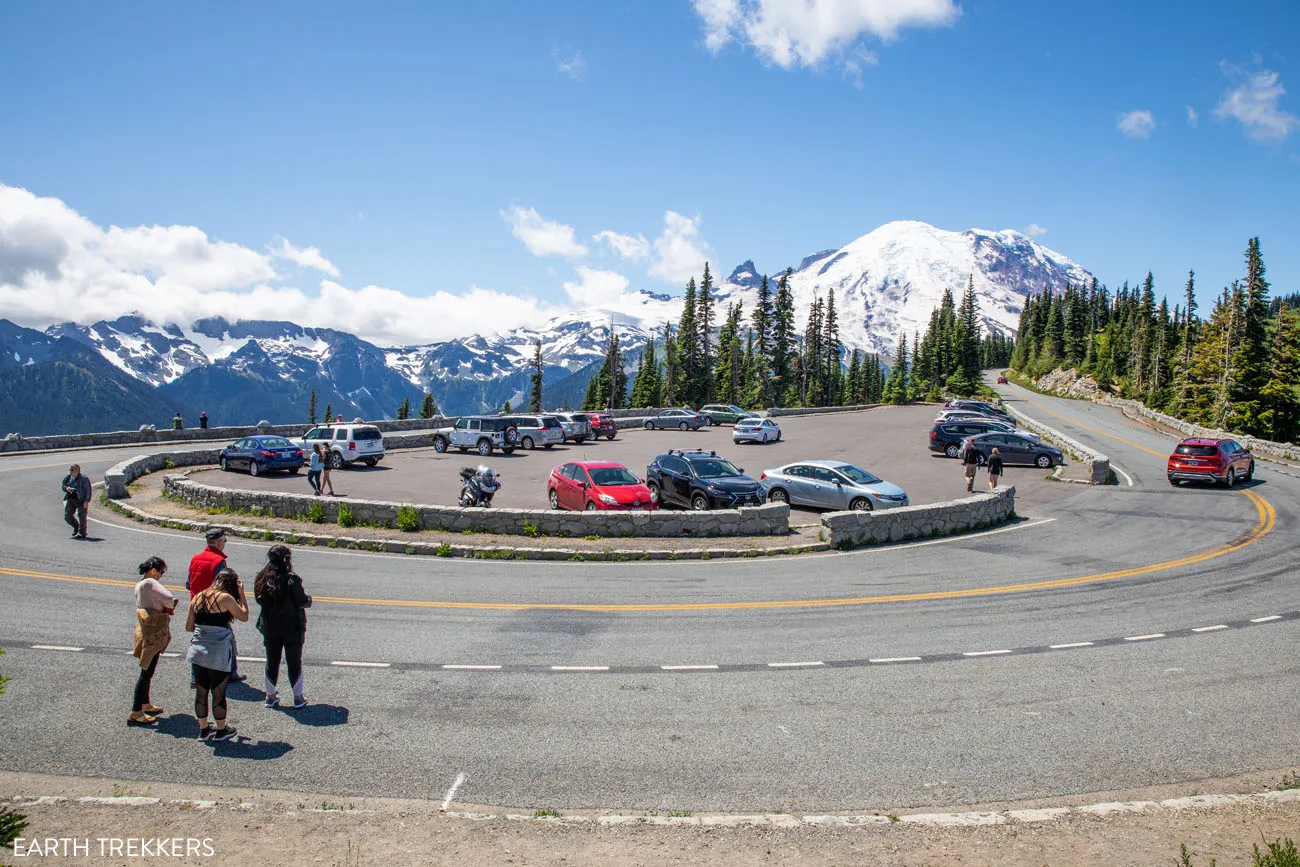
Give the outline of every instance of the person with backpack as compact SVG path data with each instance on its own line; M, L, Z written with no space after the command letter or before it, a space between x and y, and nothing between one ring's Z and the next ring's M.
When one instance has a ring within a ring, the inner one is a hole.
M1003 473L1004 463L997 447L993 447L988 460L988 480L989 490L992 491L997 488L1000 477Z
M192 679L196 683L195 716L199 723L199 737L217 742L229 740L236 735L236 728L227 724L227 703L226 692L236 652L233 637L233 620L247 621L249 614L247 600L242 582L233 570L224 567L217 574L210 585L192 598L187 615L186 629L192 633L186 659L191 663ZM207 725L210 711L216 726Z
M312 606L312 598L304 592L302 580L292 569L292 550L284 545L275 545L268 550L268 563L258 573L253 594L261 609L256 625L263 637L266 652L265 689L265 705L269 708L279 706L278 677L282 655L287 665L287 673L293 696L293 708L300 709L309 704L303 692L302 654L307 620L305 609Z
M969 492L973 492L973 488L977 473L980 458L979 453L974 444L967 440L962 453L962 458L967 487L965 488Z
M63 493L65 509L65 522L72 527L72 539L87 539L87 520L89 504L92 498L92 486L89 478L82 473L78 464L72 464L61 485Z
M139 673L135 687L132 711L127 720L128 726L154 726L163 709L150 701L150 688L159 660L171 642L171 618L177 606L176 597L159 582L168 567L165 561L157 556L151 556L138 566L141 577L134 590L137 623L133 636L133 655L138 659Z

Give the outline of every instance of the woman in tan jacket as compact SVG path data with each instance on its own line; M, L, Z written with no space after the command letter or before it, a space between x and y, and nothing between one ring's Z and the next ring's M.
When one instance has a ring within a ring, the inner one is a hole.
M135 596L137 623L134 634L133 654L139 660L140 672L136 684L132 711L128 718L128 726L146 726L155 724L163 709L150 702L150 687L159 659L171 641L170 621L177 603L176 597L158 581L168 568L165 561L153 555L138 566L142 578L135 587Z

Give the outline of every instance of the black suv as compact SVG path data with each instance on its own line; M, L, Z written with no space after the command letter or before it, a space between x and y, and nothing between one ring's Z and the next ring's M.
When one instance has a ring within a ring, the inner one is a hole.
M661 506L676 505L700 511L718 508L732 508L763 505L765 493L759 482L745 475L725 458L717 457L716 452L671 450L654 459L647 467L646 483L651 493Z
M995 432L1009 433L1015 431L1014 424L993 418L965 418L958 420L950 420L934 423L929 435L929 450L946 454L949 458L957 458L960 453L960 445L966 438L981 434Z

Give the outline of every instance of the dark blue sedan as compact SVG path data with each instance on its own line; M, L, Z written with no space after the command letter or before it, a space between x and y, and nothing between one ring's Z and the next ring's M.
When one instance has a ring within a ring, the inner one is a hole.
M296 474L304 464L303 450L282 436L274 435L261 435L241 439L221 451L219 459L221 470L246 469L253 477L268 471L281 470Z

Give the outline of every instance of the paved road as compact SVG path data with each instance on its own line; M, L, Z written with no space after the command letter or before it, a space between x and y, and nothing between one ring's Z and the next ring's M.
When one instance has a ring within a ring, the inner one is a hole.
M864 552L756 562L593 564L454 562L317 550L300 550L297 565L321 603L310 615L308 690L315 704L299 715L263 709L256 689L235 690L232 717L245 739L213 748L196 743L182 661L164 660L154 698L177 713L156 734L124 728L135 661L123 654L133 619L125 586L31 577L30 573L128 581L145 553L161 553L178 573L197 546L193 536L95 523L91 543L66 540L54 491L67 456L23 456L0 461L0 500L9 515L0 528L0 670L16 678L0 702L0 767L17 770L440 798L459 771L468 775L457 800L504 806L711 810L865 810L1060 795L1290 766L1300 748L1300 700L1295 689L1300 628L1293 545L1300 481L1264 466L1248 492L1168 487L1160 473L1170 441L1128 422L1114 410L1006 390L1026 411L1107 452L1135 480L1132 487L1088 489L1032 507L1022 524L998 533ZM234 566L251 576L265 546L240 542L230 547ZM118 458L111 451L77 456L96 475ZM256 632L241 626L241 654L258 655ZM380 662L385 668L338 667L331 662ZM80 652L34 649L32 645L82 647ZM635 604L650 610L585 610Z

